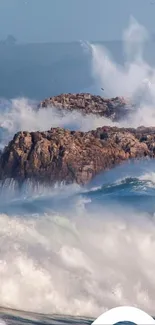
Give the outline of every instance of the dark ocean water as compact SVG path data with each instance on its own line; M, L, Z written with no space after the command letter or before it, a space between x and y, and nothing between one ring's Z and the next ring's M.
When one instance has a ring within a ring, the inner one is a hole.
M6 324L91 324L93 320L106 310L121 305L137 306L150 314L155 315L155 281L154 277L155 265L155 168L154 161L146 160L127 163L108 172L99 175L86 186L56 184L52 187L26 182L20 190L15 182L7 180L4 185L0 184L0 317ZM109 120L92 116L83 117L78 113L59 112L51 107L37 112L34 108L42 98L65 92L89 91L103 95L100 87L105 87L105 96L126 95L139 103L137 110L128 120L121 121L117 126L138 126L142 125L155 126L155 95L154 43L148 43L143 50L143 43L132 44L126 40L125 44L120 42L101 44L78 43L64 44L20 45L12 47L0 46L0 71L3 81L0 85L0 143L2 151L17 130L46 130L52 127L60 126L78 130L90 130L102 125L115 125ZM124 44L128 51L124 54L123 50ZM108 47L112 55L106 51Z

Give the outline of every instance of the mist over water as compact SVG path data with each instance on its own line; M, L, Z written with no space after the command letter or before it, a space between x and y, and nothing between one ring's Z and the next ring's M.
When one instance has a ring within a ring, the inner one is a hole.
M75 184L68 186L57 184L51 188L38 184L26 183L20 189L14 181L7 181L0 185L0 306L36 312L90 316L96 317L107 309L120 305L134 305L151 314L155 314L154 302L155 282L154 274L155 268L154 252L155 248L155 221L154 217L155 175L154 161L145 161L140 164L128 163L109 172L98 176L87 186L81 187ZM107 50L98 45L86 44L92 56L92 73L94 77L94 86L99 85L105 89L105 96L125 96L137 103L137 108L128 119L116 124L107 119L93 116L82 117L80 113L76 112L71 113L50 108L37 110L37 103L24 98L17 98L10 101L2 100L0 104L0 142L2 150L12 138L15 132L22 130L34 131L39 130L44 131L57 126L71 129L87 131L103 125L134 126L146 125L153 126L155 121L154 109L155 99L154 85L155 79L155 68L149 65L143 58L143 48L148 37L146 29L132 18L129 25L123 36L124 40L124 54L126 58L125 64L121 66L116 63Z

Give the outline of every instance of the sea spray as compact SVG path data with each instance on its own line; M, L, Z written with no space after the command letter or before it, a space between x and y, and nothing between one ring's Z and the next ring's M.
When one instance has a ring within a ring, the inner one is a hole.
M101 177L97 184L101 188L100 201L96 202L90 194L91 190L73 185L50 188L36 187L34 194L32 184L26 184L26 191L15 191L12 199L7 198L8 194L6 189L2 196L8 200L7 213L4 213L2 201L0 205L0 279L0 305L12 308L39 312L90 316L95 317L108 308L124 304L137 305L152 314L154 310L154 292L155 288L154 273L155 261L153 256L154 248L155 229L154 218L150 218L147 212L140 212L129 205L127 210L117 202L114 206L105 201L103 206L102 199L107 193L101 195L103 182ZM138 190L138 179L145 177L144 184L146 188L149 176L147 180L144 166L137 180L137 192ZM111 181L111 176L109 171L106 182L110 188L114 185ZM128 176L134 175L134 164L128 172ZM120 176L118 172L118 178L114 180L116 186ZM124 186L124 191L128 194L128 188ZM151 174L154 167L150 165ZM92 198L89 202L85 198ZM133 184L133 194L135 189Z
M148 47L149 35L145 27L141 25L132 17L131 17L128 28L123 32L124 50L124 64L120 64L116 63L110 52L106 48L101 45L87 44L92 55L92 74L99 89L104 88L104 92L100 93L104 96L108 97L123 96L126 98L130 99L131 103L135 103L137 107L136 111L131 116L128 120L122 122L124 126L137 127L141 125L150 126L154 125L155 121L155 67L148 64L144 58L144 49L146 45Z

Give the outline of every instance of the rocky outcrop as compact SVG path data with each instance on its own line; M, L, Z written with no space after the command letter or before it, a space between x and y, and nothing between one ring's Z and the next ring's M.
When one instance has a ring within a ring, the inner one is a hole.
M52 183L57 181L74 182L81 184L85 184L91 180L95 175L127 160L131 158L155 157L155 128L147 128L143 127L136 129L127 129L112 127L103 127L92 131L86 132L71 131L59 128L53 128L46 132L20 132L15 135L13 139L5 149L0 158L0 179L13 178L21 181L29 178Z
M134 107L128 100L123 98L124 97L117 97L109 99L104 98L100 96L90 95L92 94L86 93L81 93L77 94L64 94L46 99L40 103L39 107L55 107L61 109L65 109L71 111L75 110L79 111L84 114L93 114L101 116L104 116L113 120L120 120L123 116L123 118L128 114L134 109Z

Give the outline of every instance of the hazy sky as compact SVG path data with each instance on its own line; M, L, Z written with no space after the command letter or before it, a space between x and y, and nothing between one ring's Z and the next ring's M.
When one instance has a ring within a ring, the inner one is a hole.
M151 32L155 33L155 0L0 0L0 39L4 38L9 34L13 34L19 41L30 42L64 41L81 40L98 40L121 39L122 31L127 25L129 20L129 16L132 15L141 23L145 25Z

